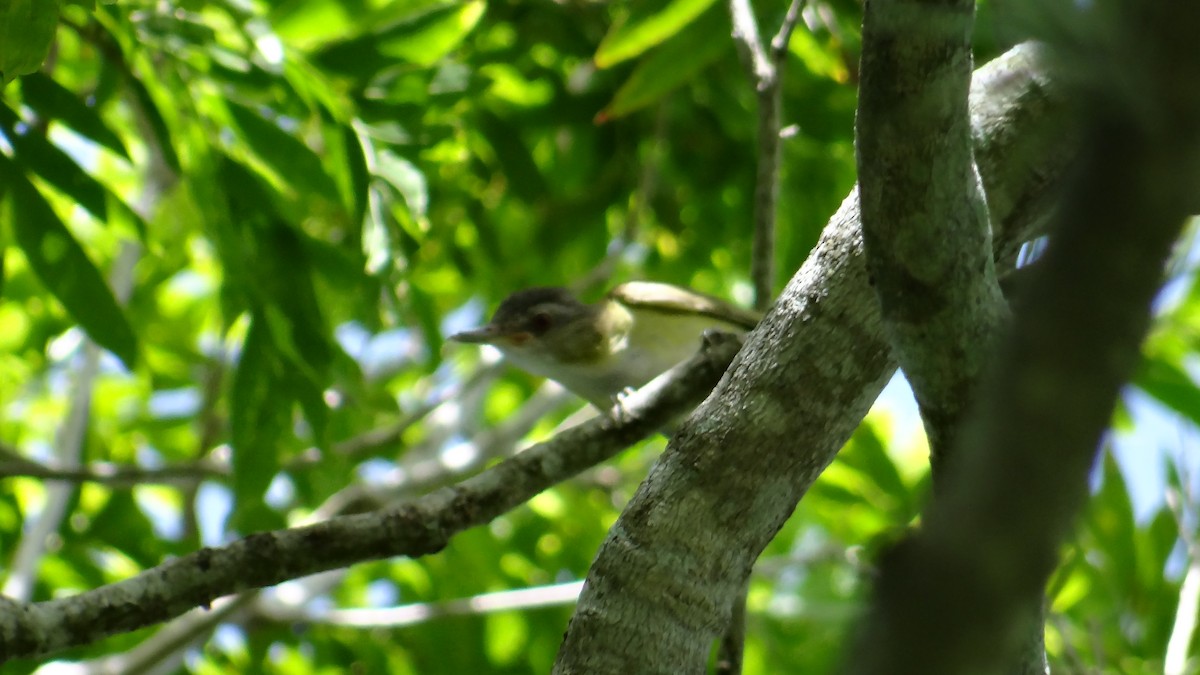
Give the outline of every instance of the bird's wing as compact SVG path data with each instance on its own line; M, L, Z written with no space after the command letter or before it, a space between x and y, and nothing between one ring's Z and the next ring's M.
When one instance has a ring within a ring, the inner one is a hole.
M665 283L638 281L618 285L608 293L608 297L631 307L650 309L664 312L695 313L752 330L762 318L760 313L732 305L718 298L685 288Z

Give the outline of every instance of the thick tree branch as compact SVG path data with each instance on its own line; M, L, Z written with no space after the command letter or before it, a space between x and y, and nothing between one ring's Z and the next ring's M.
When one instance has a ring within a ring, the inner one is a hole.
M980 398L980 409L961 432L946 491L930 506L922 532L886 557L876 598L849 672L861 675L876 673L994 673L1021 648L1044 584L1055 565L1059 547L1087 496L1088 475L1121 388L1139 361L1139 345L1149 326L1152 301L1162 282L1164 263L1191 207L1200 175L1200 63L1192 33L1200 18L1200 6L1159 1L1115 3L1107 7L1112 26L1092 27L1096 35L1121 36L1106 45L1089 45L1072 64L1077 81L1093 85L1078 92L1085 138L1083 158L1056 218L1048 249L1033 274ZM1110 83L1136 83L1137 94Z
M1008 311L996 278L986 201L974 163L968 106L974 2L969 0L933 4L911 0L878 1L865 5L860 95L856 126L856 142L863 227L868 272L881 303L885 329L894 354L913 389L929 438L936 488L940 488L939 473Z
M874 293L868 284L858 224L857 194L851 194L823 233L821 241L757 329L719 385L674 438L609 535L592 568L556 664L556 673L700 672L711 642L727 623L729 609L754 560L791 513L799 499L850 436L894 370ZM977 134L976 148L986 184L1004 192L992 207L997 258L1010 264L1018 247L1044 219L1045 212L1028 204L1049 205L1043 197L1074 148L1062 131L1064 101L1056 95L1035 49L1025 45L984 67L976 77L972 112Z
M764 312L774 299L775 267L774 256L781 155L781 133L783 68L791 35L799 19L803 0L792 0L778 31L768 47L762 42L750 0L729 0L734 42L741 53L755 87L757 98L757 131L756 176L753 206L753 238L750 274L754 292L753 307ZM735 675L741 672L745 637L745 604L749 587L742 589L734 603L729 626L719 644L715 672L719 675Z
M563 433L454 486L378 511L333 519L305 527L255 534L222 548L207 548L171 561L128 580L66 598L28 604L0 598L0 663L16 658L44 655L157 623L198 606L205 607L219 597L364 561L401 555L418 556L442 550L452 536L469 527L486 523L549 487L608 458L696 404L716 383L741 344L735 337L717 335L695 356L622 401L614 416L599 417Z

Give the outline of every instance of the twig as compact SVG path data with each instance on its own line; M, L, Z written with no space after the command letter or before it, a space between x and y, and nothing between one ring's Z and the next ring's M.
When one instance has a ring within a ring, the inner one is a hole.
M803 0L792 0L779 29L767 48L762 42L749 0L730 0L734 41L747 62L758 100L758 159L754 203L754 235L751 268L755 309L764 310L773 298L776 208L778 200L778 176L781 157L781 94L782 72L791 35L800 16Z
M0 478L25 477L74 484L86 482L102 484L113 488L128 487L141 484L194 483L208 478L228 476L229 468L217 462L204 460L158 468L146 468L134 466L127 466L109 462L96 462L85 465L56 467L22 459L0 461Z
M418 624L437 618L451 616L473 616L498 612L538 608L571 604L575 602L583 585L582 580L546 586L481 594L473 597L436 602L418 603L386 608L314 609L299 608L274 599L260 603L259 610L267 617L275 621L294 622L299 621L360 628L393 628Z
M1197 626L1197 617L1200 612L1200 548L1193 527L1189 523L1189 516L1195 518L1196 506L1192 493L1190 478L1184 464L1178 463L1178 472L1180 487L1176 489L1168 488L1166 495L1166 502L1176 522L1179 536L1185 547L1188 565L1179 593L1179 599L1164 658L1164 675L1183 675L1188 672L1188 659L1190 646Z

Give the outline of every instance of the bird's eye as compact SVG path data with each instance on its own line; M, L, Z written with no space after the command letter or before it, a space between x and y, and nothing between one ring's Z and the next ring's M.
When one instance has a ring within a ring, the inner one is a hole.
M553 323L552 317L547 312L539 312L531 316L529 326L532 332L539 335L544 333L552 327Z

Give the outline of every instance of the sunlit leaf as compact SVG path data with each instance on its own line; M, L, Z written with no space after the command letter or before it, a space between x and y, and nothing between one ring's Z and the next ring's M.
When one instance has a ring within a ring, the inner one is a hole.
M639 55L671 38L710 7L716 0L648 0L633 4L630 15L623 20L614 24L599 45L594 58L596 65L601 68L606 68Z
M1135 377L1134 382L1141 389L1172 409L1186 417L1196 424L1200 424L1200 388L1190 375L1180 367L1156 356L1148 356L1144 361L1141 368Z
M371 69L385 68L388 63L403 62L426 66L436 63L452 50L471 32L482 16L486 6L481 0L454 5L443 5L404 19L372 33L334 44L322 50L315 60L329 68L349 72L359 71L364 65Z
M128 83L156 138L155 148L161 151L163 160L171 169L176 171L180 169L179 159L174 147L173 138L162 115L145 85L141 80L134 79Z
M58 3L44 0L7 0L0 4L0 87L17 77L37 70L49 52L58 22Z
M384 31L380 36L379 51L386 56L400 58L422 65L431 65L442 58L471 32L485 11L486 4L479 0L475 0L455 6L450 6L432 11L418 19Z
M336 186L325 171L320 158L306 145L293 135L284 131L277 122L268 121L254 111L235 103L228 103L228 109L242 133L241 137L253 152L289 183L289 187L300 196L318 195L333 203L340 203Z
M96 343L112 352L131 368L137 363L138 341L133 330L101 274L44 198L17 167L0 152L0 178L5 184L5 221L9 222L16 242L22 249L30 265L46 287L63 305Z
M713 8L640 62L598 117L603 120L621 117L656 102L693 77L711 63L734 48L728 34L730 29L728 15L719 8Z
M83 102L69 90L50 77L40 73L35 73L22 78L21 87L23 100L44 118L58 120L80 134L115 153L128 159L129 155L124 143L116 133L100 116L96 108Z
M142 238L146 232L146 225L142 218L106 187L81 168L71 156L39 134L31 132L18 133L19 121L14 111L0 103L0 130L4 131L16 154L15 159L32 172L67 195L101 222L107 224L114 219L126 224Z

